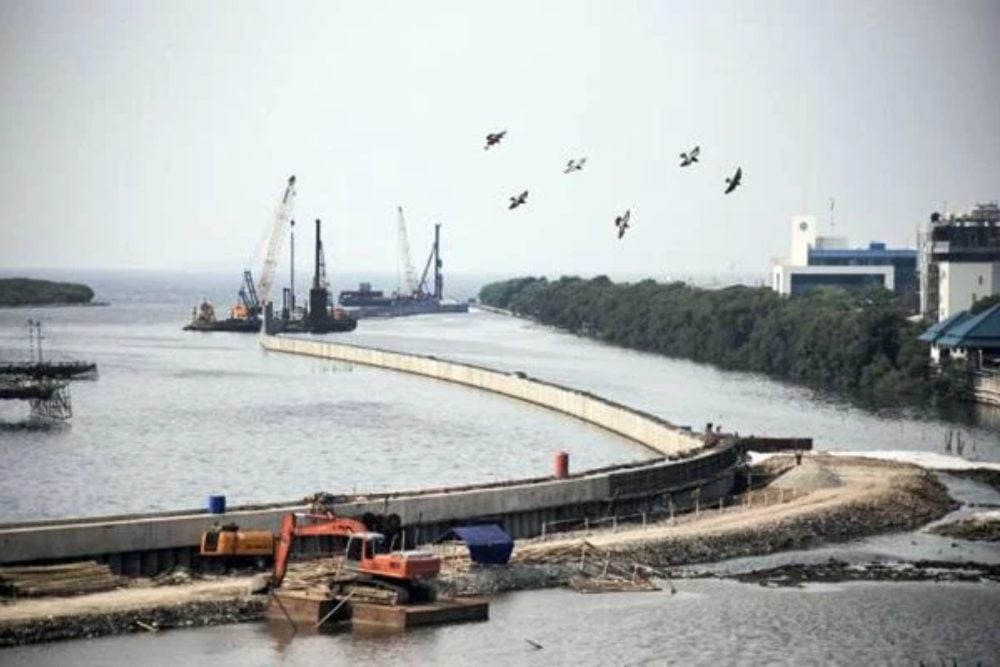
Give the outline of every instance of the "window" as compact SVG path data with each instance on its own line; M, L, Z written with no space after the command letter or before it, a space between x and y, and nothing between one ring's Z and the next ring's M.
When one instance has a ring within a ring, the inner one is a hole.
M983 277L981 274L978 278L978 282L979 286L982 286L983 284Z

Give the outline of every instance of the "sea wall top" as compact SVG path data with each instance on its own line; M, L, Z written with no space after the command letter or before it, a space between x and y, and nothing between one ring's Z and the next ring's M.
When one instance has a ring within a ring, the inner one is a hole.
M508 373L488 368L421 355L409 354L349 344L297 338L265 335L261 339L262 346L269 351L291 353L390 369L444 380L516 398L572 416L635 441L668 458L687 457L705 449L706 444L703 436L652 415L586 392L532 378L521 372Z

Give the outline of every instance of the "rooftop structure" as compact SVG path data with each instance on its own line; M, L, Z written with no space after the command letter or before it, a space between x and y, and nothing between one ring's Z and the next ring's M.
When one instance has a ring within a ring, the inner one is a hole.
M931 321L945 320L955 313L970 308L978 300L1000 292L1000 207L995 201L985 204L979 204L966 213L946 215L932 213L927 227L921 235L920 250L920 306L922 316Z
M967 359L973 370L1000 368L1000 303L974 315L966 311L958 312L928 328L919 338L931 344L932 359L936 364L947 358Z

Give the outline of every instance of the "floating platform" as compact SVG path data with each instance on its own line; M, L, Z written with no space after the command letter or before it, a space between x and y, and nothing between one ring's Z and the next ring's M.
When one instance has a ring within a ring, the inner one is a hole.
M352 622L354 626L376 627L400 630L418 626L435 625L489 620L489 602L484 598L455 598L426 603L402 605L382 605L366 603L352 605Z
M489 601L484 598L458 598L440 599L433 602L393 605L346 601L340 598L307 591L290 591L273 594L269 600L266 615L269 621L290 621L299 629L318 629L321 624L324 630L348 623L355 627L369 629L403 630L413 627L489 620Z
M52 362L8 362L0 363L0 375L36 379L91 379L97 377L97 366L95 362L74 361Z
M223 320L200 320L196 319L182 328L186 331L216 332L259 333L263 322L258 318L228 318Z

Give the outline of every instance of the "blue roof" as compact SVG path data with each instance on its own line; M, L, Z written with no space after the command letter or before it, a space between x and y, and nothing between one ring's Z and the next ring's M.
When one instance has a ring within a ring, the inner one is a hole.
M961 322L947 330L937 341L939 345L950 347L971 348L1000 348L1000 304L996 304L984 311Z
M918 338L923 341L933 343L937 342L949 329L972 317L967 311L960 311L946 319L938 322L930 327L922 334Z
M820 249L810 248L808 253L810 257L833 259L882 259L911 258L916 259L918 251L909 249L884 249L872 248L850 249Z
M480 525L456 527L452 528L439 538L438 542L450 540L457 538L466 543L469 549L470 557L474 562L490 564L503 564L507 563L515 545L512 537L508 534L497 524Z

